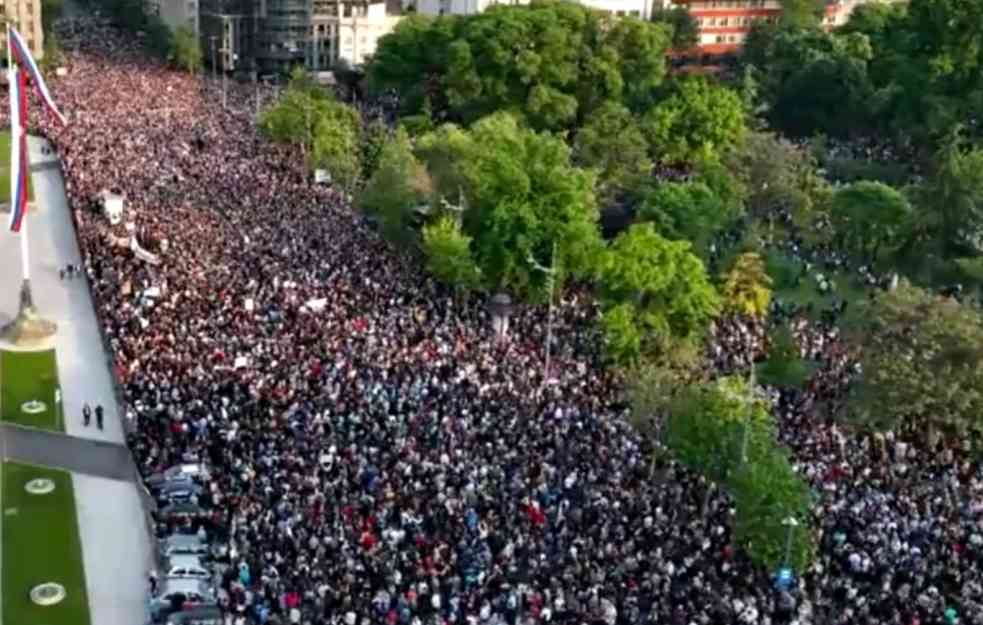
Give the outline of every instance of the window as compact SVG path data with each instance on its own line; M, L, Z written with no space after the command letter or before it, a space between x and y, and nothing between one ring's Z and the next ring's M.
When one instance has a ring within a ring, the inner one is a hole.
M720 35L719 34L716 38L716 43L723 43L726 41L725 40L724 36Z

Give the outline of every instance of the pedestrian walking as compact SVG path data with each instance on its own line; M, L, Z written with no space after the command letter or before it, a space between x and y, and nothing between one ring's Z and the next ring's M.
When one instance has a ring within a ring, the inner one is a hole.
M95 410L96 420L97 426L99 430L103 430L103 423L104 411L101 404L96 406Z
M150 590L151 596L156 596L158 591L159 579L157 571L155 569L151 569L148 574L148 579Z
M82 413L83 417L83 424L86 428L90 425L92 413L90 406L86 402L83 407Z

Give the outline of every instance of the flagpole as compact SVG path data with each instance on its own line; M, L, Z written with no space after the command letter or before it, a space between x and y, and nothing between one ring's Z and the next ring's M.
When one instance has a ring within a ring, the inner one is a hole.
M30 346L49 345L57 330L57 324L41 317L34 306L30 282L29 232L28 225L29 217L26 213L20 216L19 231L23 280L20 291L20 304L17 316L13 321L0 329L0 338L16 345ZM20 163L17 181L13 183L12 190L23 185L21 190L25 203L30 181L30 160L27 148L26 87L23 73L24 68L18 67L18 71L12 71L12 43L13 31L8 20L6 24L9 98L18 97L18 105L14 106L11 99L11 114L10 128L12 152L17 151ZM14 202L20 202L16 191L12 191L11 210L14 211ZM47 97L46 90L41 86L42 98ZM40 75L31 79L41 81ZM16 138L14 114L17 118L16 123ZM32 63L30 57L27 51L28 61Z

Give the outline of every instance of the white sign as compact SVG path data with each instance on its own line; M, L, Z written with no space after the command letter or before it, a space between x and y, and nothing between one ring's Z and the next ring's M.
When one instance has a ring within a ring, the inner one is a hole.
M326 306L327 298L322 298L318 299L314 299L310 300L304 304L304 308L312 312L319 312L323 311Z
M314 174L315 184L330 184L332 180L330 174L327 170L323 169L316 169Z
M244 356L240 356L235 359L234 364L234 369L239 369L248 366L249 361L248 357Z
M247 298L244 303L244 309L248 312L253 312L254 310L254 300L251 298Z

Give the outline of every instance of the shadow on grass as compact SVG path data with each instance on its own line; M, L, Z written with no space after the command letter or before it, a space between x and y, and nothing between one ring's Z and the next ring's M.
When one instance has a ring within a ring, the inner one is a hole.
M61 432L63 428L55 398L58 383L57 366L55 350L49 350L25 352L0 350L0 418L5 421L37 428ZM23 411L23 405L30 401L39 401L45 405L44 410L34 414Z
M8 462L3 464L2 514L2 548L3 622L12 624L89 625L90 619L77 517L77 511L71 477L67 472ZM66 598L54 606L37 606L30 600L29 593L34 586L47 582L54 582L66 587ZM55 491L45 495L32 495L25 492L24 485L33 478L48 478L55 482Z

